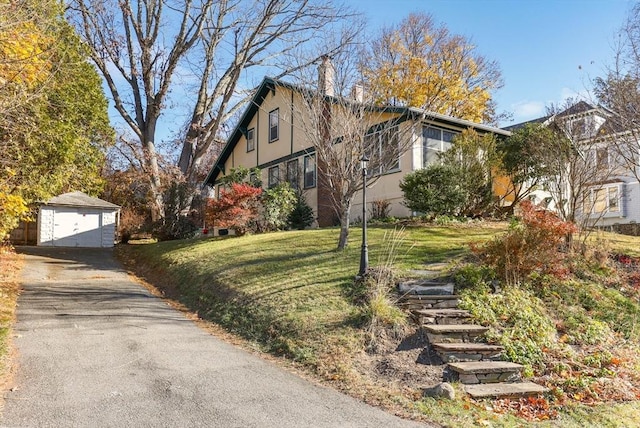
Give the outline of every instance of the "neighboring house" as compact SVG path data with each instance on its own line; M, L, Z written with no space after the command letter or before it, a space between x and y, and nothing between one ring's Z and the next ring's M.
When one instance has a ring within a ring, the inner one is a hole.
M120 207L109 202L89 196L81 192L71 192L54 197L40 206L38 214L37 231L37 246L69 247L109 248L114 246L117 218Z
M304 109L298 108L303 93L309 93L308 89L266 77L257 90L206 179L205 184L214 187L214 194L219 196L219 180L234 167L260 168L262 185L269 187L286 180L303 191L305 198L316 214L319 226L336 225L337 217L328 202L328 189L323 188L322 169L318 164L313 143L300 124L302 120L299 116ZM380 139L380 147L398 143L397 138L410 138L411 148L401 155L393 167L384 171L372 171L379 176L375 184L367 188L367 201L384 200L390 202L390 216L405 217L413 214L403 204L403 194L398 185L405 175L438 160L437 154L448 149L455 135L471 127L480 134L491 133L503 136L511 135L508 131L417 109L393 106L376 107L370 106L370 111L382 120L397 120L400 131L393 135L381 132L376 134L374 125L369 135ZM330 78L320 65L319 86L328 101L338 99L332 94ZM351 212L352 220L362 216L362 197L356 196ZM354 103L361 95L361 91L355 90Z
M615 226L620 229L624 229L619 226L640 223L640 186L633 172L626 167L617 153L617 142L624 138L629 138L630 134L621 125L614 112L604 108L594 106L584 101L580 101L556 115L543 117L527 122L503 128L508 131L514 131L529 123L539 123L546 126L560 122L570 136L574 146L586 163L591 178L580 192L573 192L578 200L577 218L579 222L591 226ZM559 209L555 204L568 202L550 193L549 189L541 186L529 195L532 202L550 209ZM567 188L566 194L570 193Z

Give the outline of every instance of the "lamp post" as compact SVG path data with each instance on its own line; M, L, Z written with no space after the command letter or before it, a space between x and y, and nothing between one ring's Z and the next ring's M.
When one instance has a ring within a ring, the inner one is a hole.
M361 250L360 267L358 276L362 278L366 275L368 268L368 254L367 231L366 201L367 173L367 169L369 158L364 154L360 160L363 183L362 195L363 199L362 214L362 243Z

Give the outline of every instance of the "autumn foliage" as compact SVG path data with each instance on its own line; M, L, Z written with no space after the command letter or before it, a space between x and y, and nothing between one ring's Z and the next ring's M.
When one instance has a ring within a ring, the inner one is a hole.
M51 67L50 59L46 52L47 46L52 40L45 35L31 22L22 22L14 25L5 25L0 22L0 84L13 83L30 87L43 80L47 75Z
M473 121L491 120L493 109L491 103L491 92L501 86L500 72L496 63L488 60L478 53L474 44L468 39L462 36L453 34L444 26L438 25L430 15L422 14L411 14L398 25L384 30L380 36L373 41L370 53L363 62L362 69L369 89L379 102L398 102L404 105L426 109L435 112Z
M233 228L238 235L244 234L247 230L251 222L256 220L259 215L259 198L262 193L262 189L254 187L249 184L243 183L232 183L229 190L221 189L219 198L210 200L207 204L206 219L208 225L224 228Z
M472 250L494 269L498 278L508 284L518 284L525 280L531 273L536 272L561 276L569 272L564 264L566 256L566 238L577 231L575 224L561 220L557 215L546 210L537 208L530 201L524 201L520 206L519 219L513 223L507 233L492 240L481 246L472 246Z

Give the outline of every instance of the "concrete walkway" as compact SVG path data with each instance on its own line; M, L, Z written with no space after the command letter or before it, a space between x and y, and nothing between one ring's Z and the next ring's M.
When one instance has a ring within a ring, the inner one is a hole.
M27 256L23 279L24 291L19 300L18 321L15 330L19 364L13 392L7 392L1 425L8 427L356 427L410 427L422 425L402 420L330 389L315 385L210 335L131 280L114 259L111 250L24 248L18 249Z

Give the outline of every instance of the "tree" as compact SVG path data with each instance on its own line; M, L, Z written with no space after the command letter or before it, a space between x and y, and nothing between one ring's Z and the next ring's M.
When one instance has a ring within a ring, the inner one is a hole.
M31 2L0 2L0 126L19 125L16 114L20 108L35 98L40 94L39 90L47 80L51 73L52 63L49 52L53 41L50 36L49 27L55 23L46 8L54 3L45 1L38 4Z
M362 62L362 67L366 85L380 103L396 103L401 105L421 108L438 113L478 122L492 122L496 119L491 93L502 86L501 77L497 63L488 60L477 52L476 47L465 37L453 34L444 26L438 26L430 14L411 14L398 25L383 29L378 37L374 39Z
M511 195L513 199L511 203L512 210L518 203L526 198L543 184L544 179L552 175L552 167L555 163L549 164L548 159L551 142L557 138L553 129L541 123L527 124L513 131L512 135L499 141L496 148L502 159L502 168L510 180L510 188L506 189L507 195ZM565 154L565 144L560 142L561 153Z
M80 190L95 195L101 191L103 184L101 176L105 149L112 142L113 134L107 112L107 102L102 91L100 78L81 51L80 43L73 30L64 20L59 10L57 28L49 35L57 43L49 47L53 68L46 87L40 89L41 95L19 110L24 121L21 126L0 128L0 140L4 143L7 159L16 167L11 177L6 177L15 194L20 194L28 201L43 200L61 192Z
M24 205L67 191L80 190L96 195L103 185L100 175L104 160L104 149L113 139L107 113L107 103L101 88L101 82L94 69L87 61L73 30L64 19L61 5L58 1L36 2L26 1L0 5L3 10L9 6L10 16L0 15L0 74L0 106L12 105L0 115L0 198L6 201L21 199ZM27 31L26 35L11 32L13 23L18 29ZM25 48L30 40L37 44L37 48ZM2 214L10 212L3 201ZM8 19L18 19L11 23Z
M593 108L585 103L569 99L561 106L549 106L549 117L545 124L549 129L548 138L536 142L540 144L541 163L547 175L541 177L540 183L549 193L553 201L553 207L563 221L580 224L583 231L594 223L605 210L595 210L595 216L591 214L596 206L602 202L598 186L610 179L616 171L615 165L620 164L616 154L608 151L608 147L602 144L600 131L591 117L583 115L585 109L589 110Z
M596 78L594 84L594 91L601 105L611 110L614 114L615 128L611 131L618 131L614 138L609 141L610 146L614 148L619 159L625 167L636 179L640 180L640 128L640 4L636 3L619 31L619 42L614 51L614 63L607 71L606 76Z
M369 159L367 184L374 185L383 174L398 167L400 157L412 147L413 139L409 137L416 132L415 126L422 126L423 114L409 111L406 115L393 114L389 108L374 106L369 98L360 99L351 97L352 83L358 79L353 74L353 52L344 51L332 59L324 57L319 67L321 86L318 90L299 89L300 103L294 103L294 126L300 129L314 149L317 161L319 201L325 205L318 208L332 210L341 225L337 249L343 249L347 246L352 205L357 194L363 187L362 171L360 167L360 159L366 155ZM317 78L302 75L298 78L309 86L309 82L318 82Z
M183 88L176 84L177 78L194 79L194 96L181 97L179 102L194 101L188 108L191 112L185 132L179 166L190 184L197 180L202 160L219 139L222 126L239 108L237 86L249 67L274 65L276 59L323 36L327 28L349 17L349 12L326 1L298 0L243 0L233 1L183 0L174 4L164 0L72 0L69 12L110 90L116 109L135 136L130 145L137 144L137 155L142 161L143 169L149 176L155 219L163 215L162 185L157 150L156 132L160 116L172 102L171 91L191 91L190 84Z

